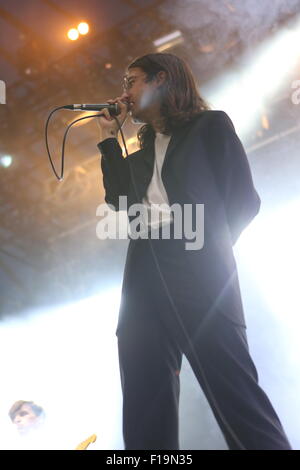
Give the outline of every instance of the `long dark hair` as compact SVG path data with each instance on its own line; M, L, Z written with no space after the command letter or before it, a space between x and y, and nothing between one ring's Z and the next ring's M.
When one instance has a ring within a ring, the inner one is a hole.
M160 124L164 130L164 133L169 135L179 127L188 123L196 116L203 111L210 109L209 105L200 95L197 89L193 74L188 64L182 59L173 54L165 53L152 53L136 58L126 69L138 67L142 69L146 74L146 82L153 80L158 72L162 70L166 72L166 79L161 88L161 105L160 112L162 117ZM155 132L151 124L145 124L139 130L137 134L141 150L154 143Z

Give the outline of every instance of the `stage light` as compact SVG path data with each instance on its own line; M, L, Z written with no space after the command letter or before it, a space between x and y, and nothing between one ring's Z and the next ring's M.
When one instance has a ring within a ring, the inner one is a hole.
M85 22L81 22L77 27L78 32L82 35L84 35L88 33L89 31L89 25Z
M184 39L182 35L181 31L177 30L173 32L154 41L153 42L157 52L161 52L171 48L183 42Z
M3 168L7 168L12 164L12 160L13 160L11 156L9 155L5 155L0 158L0 162L1 166L5 167Z
M67 34L68 38L73 41L78 39L79 35L79 31L78 33L77 29L73 28L69 30Z
M4 81L0 80L0 104L6 104L6 85Z
M274 316L285 321L286 325L290 328L290 335L295 334L295 344L298 344L297 333L300 325L299 308L299 290L298 281L300 258L300 253L298 248L300 233L300 224L298 216L300 208L300 199L295 199L283 203L275 208L258 216L242 235L236 248L239 261L246 267L249 275L251 272L256 284ZM294 324L294 329L288 326Z
M270 129L270 125L269 120L266 114L264 113L261 117L261 124L263 129Z
M299 59L300 18L288 27L281 29L244 58L240 65L202 87L201 91L214 108L226 111L232 119L239 134L243 136L249 133L266 107L274 98L290 72L296 67Z

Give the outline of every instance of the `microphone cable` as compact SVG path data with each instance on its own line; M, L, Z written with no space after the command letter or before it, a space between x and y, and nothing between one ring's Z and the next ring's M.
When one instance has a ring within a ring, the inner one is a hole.
M48 138L48 129L50 120L53 114L57 111L61 109L66 109L66 107L65 106L61 106L52 110L49 115L46 121L45 128L45 141L47 153L53 172L58 180L62 182L64 175L64 170L65 150L66 138L71 127L76 123L82 120L87 119L99 117L99 114L82 117L75 120L70 124L68 125L64 135L63 140L61 158L61 171L60 176L57 172L54 165L50 152Z

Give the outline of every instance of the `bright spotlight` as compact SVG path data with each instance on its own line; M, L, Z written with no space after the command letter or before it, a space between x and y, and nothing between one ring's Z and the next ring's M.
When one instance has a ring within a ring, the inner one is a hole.
M79 31L78 33L77 29L73 28L69 30L67 34L68 38L73 41L78 39L79 35Z
M84 35L88 33L89 31L89 25L85 22L81 22L77 27L78 32L82 35Z
M181 32L182 31L176 30L167 35L164 36L154 41L153 42L153 43L156 48L157 52L161 52L165 50L169 49L183 42L185 40L184 39Z
M0 158L0 162L1 166L3 166L5 168L9 167L12 163L12 157L9 155L5 155Z
M266 105L274 99L274 97L286 79L291 70L295 69L299 61L300 18L288 27L281 29L269 39L265 41L255 50L255 54L248 55L241 65L230 71L221 77L219 77L206 86L202 87L202 91L206 94L208 101L213 104L214 109L222 109L228 113L236 126L237 130L240 135L246 135L250 131L259 114L262 114Z
M2 80L0 80L0 104L6 104L6 86L4 81Z
M247 266L248 272L252 272L258 287L260 289L273 314L279 318L284 318L287 325L292 325L290 336L295 333L295 338L300 325L299 313L300 309L298 278L299 273L300 253L298 248L300 233L300 224L298 216L300 208L300 199L295 199L284 203L280 206L253 222L241 239L237 248L240 252L240 258ZM276 269L274 269L274 261L276 257Z

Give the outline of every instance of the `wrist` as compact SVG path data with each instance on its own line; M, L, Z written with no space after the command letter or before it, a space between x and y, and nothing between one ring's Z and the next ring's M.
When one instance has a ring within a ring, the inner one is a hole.
M107 131L103 131L102 134L102 140L106 139L107 138L117 138L117 135L118 131L116 130L111 130Z

